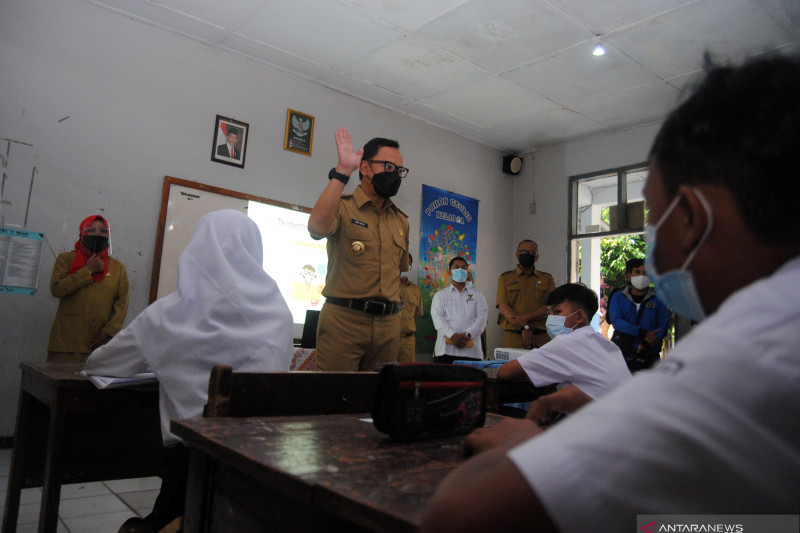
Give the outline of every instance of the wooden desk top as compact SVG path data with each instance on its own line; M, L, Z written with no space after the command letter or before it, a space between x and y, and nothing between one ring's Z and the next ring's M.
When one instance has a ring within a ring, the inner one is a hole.
M90 384L89 379L79 373L84 369L84 363L59 363L37 362L23 362L19 364L24 374L34 375L38 379L50 382L58 382L63 385L76 385L80 382L86 382Z
M464 460L462 449L463 436L412 442L397 441L377 431L371 423L364 421L369 415L330 415L305 417L232 418L172 420L172 431L193 447L213 458L246 473L257 480L304 503L359 523L368 529L402 531L416 529L427 504L442 479ZM487 427L496 424L503 417L487 413Z

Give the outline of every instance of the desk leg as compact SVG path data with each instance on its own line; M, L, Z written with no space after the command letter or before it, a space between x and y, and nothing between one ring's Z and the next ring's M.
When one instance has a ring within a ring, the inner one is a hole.
M29 430L28 423L30 419L30 408L32 397L21 389L19 399L19 404L12 452L11 465L5 505L5 513L2 526L2 533L16 533L21 491L26 461L26 452L29 448Z
M207 531L210 522L209 517L211 506L211 482L210 475L211 469L210 465L212 460L204 453L194 448L189 447L187 488L182 526L183 533L198 533Z
M60 500L61 481L63 469L63 452L60 445L64 442L64 436L66 428L66 416L63 405L63 400L60 395L51 409L49 425L47 449L44 472L43 492L39 520L39 533L56 533L58 524L58 512Z
M488 383L486 387L486 408L487 412L494 413L499 413L499 396L498 389L496 384Z

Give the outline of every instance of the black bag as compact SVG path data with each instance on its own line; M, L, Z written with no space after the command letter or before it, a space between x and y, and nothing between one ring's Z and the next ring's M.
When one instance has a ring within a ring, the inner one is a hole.
M634 342L638 337L627 334L615 329L610 340L617 345L625 358L631 357L633 352Z
M486 374L482 370L466 366L423 363L398 363L384 366L381 371L372 415L374 426L380 431L398 439L408 440L465 434L484 425L486 412Z
M627 359L633 359L635 354L633 353L634 349L634 343L639 337L635 335L630 335L619 331L615 328L610 340L619 347L623 355ZM638 326L641 321L646 305L652 298L652 296L641 302L637 315L637 320L635 325ZM612 297L617 292L622 292L620 291L616 291L610 296Z

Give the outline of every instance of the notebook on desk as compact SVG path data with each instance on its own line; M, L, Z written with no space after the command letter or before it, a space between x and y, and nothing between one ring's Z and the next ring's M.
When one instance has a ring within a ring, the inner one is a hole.
M316 310L307 310L302 335L300 347L315 349L316 347L316 335L318 322L320 311Z

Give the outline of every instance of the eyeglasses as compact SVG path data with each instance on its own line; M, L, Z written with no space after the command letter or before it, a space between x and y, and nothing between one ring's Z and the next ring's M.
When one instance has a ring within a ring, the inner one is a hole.
M534 255L534 256L538 255L538 252L531 251L527 250L519 250L518 249L517 254L522 255Z
M373 163L379 163L384 165L384 170L389 173L397 172L400 178L405 178L410 170L405 167L395 165L395 164L389 161L368 159L367 161L370 165Z

